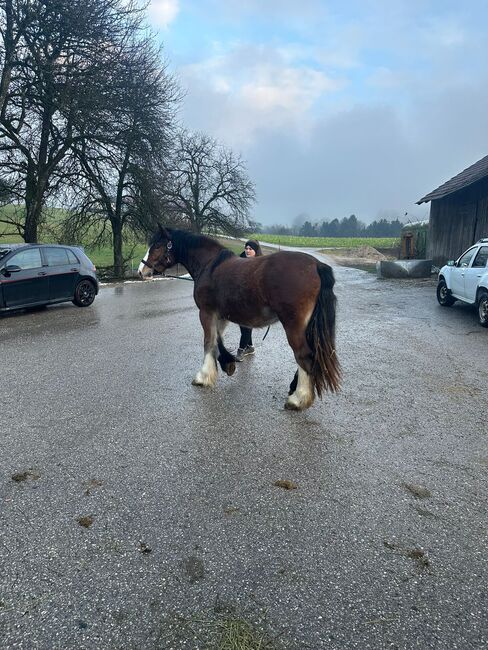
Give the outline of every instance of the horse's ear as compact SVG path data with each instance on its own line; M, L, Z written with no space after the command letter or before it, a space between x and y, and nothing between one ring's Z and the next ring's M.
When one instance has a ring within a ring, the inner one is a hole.
M165 238L169 240L171 239L171 236L169 232L162 224L158 223L159 231L161 235Z

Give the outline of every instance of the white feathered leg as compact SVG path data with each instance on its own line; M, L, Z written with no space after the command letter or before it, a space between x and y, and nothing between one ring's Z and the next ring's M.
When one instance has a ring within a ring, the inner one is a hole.
M217 377L217 368L214 353L210 352L206 352L202 368L198 371L191 384L198 386L207 386L212 387L215 385Z
M308 408L313 403L315 395L314 394L314 388L311 376L299 366L298 371L298 380L296 389L288 398L285 404L285 408L293 410L302 410Z
M215 314L205 312L201 310L200 315L201 324L204 330L204 359L202 367L195 376L192 382L192 385L213 387L216 383L217 375L216 355L217 349L217 319Z

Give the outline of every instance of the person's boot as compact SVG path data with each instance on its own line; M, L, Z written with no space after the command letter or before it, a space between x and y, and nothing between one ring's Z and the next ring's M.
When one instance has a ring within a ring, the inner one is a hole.
M236 361L241 362L245 356L251 355L255 353L255 349L252 345L248 345L244 348L239 348L237 351L236 357Z
M237 362L241 362L243 360L244 356L244 348L238 348L236 355L236 360Z

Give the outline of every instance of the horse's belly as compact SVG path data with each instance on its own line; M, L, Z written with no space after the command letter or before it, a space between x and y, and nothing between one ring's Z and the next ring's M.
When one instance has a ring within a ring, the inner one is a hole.
M243 326L251 328L264 327L272 324L278 321L278 318L275 312L270 308L266 306L259 309L256 313L234 314L228 314L224 316L224 318Z

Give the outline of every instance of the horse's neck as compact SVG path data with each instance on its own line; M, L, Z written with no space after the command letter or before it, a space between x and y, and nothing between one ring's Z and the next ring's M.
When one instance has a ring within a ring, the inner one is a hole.
M221 249L218 245L210 247L206 246L204 242L201 246L189 249L188 249L181 255L179 261L188 271L194 280L198 279L205 269L219 253Z

